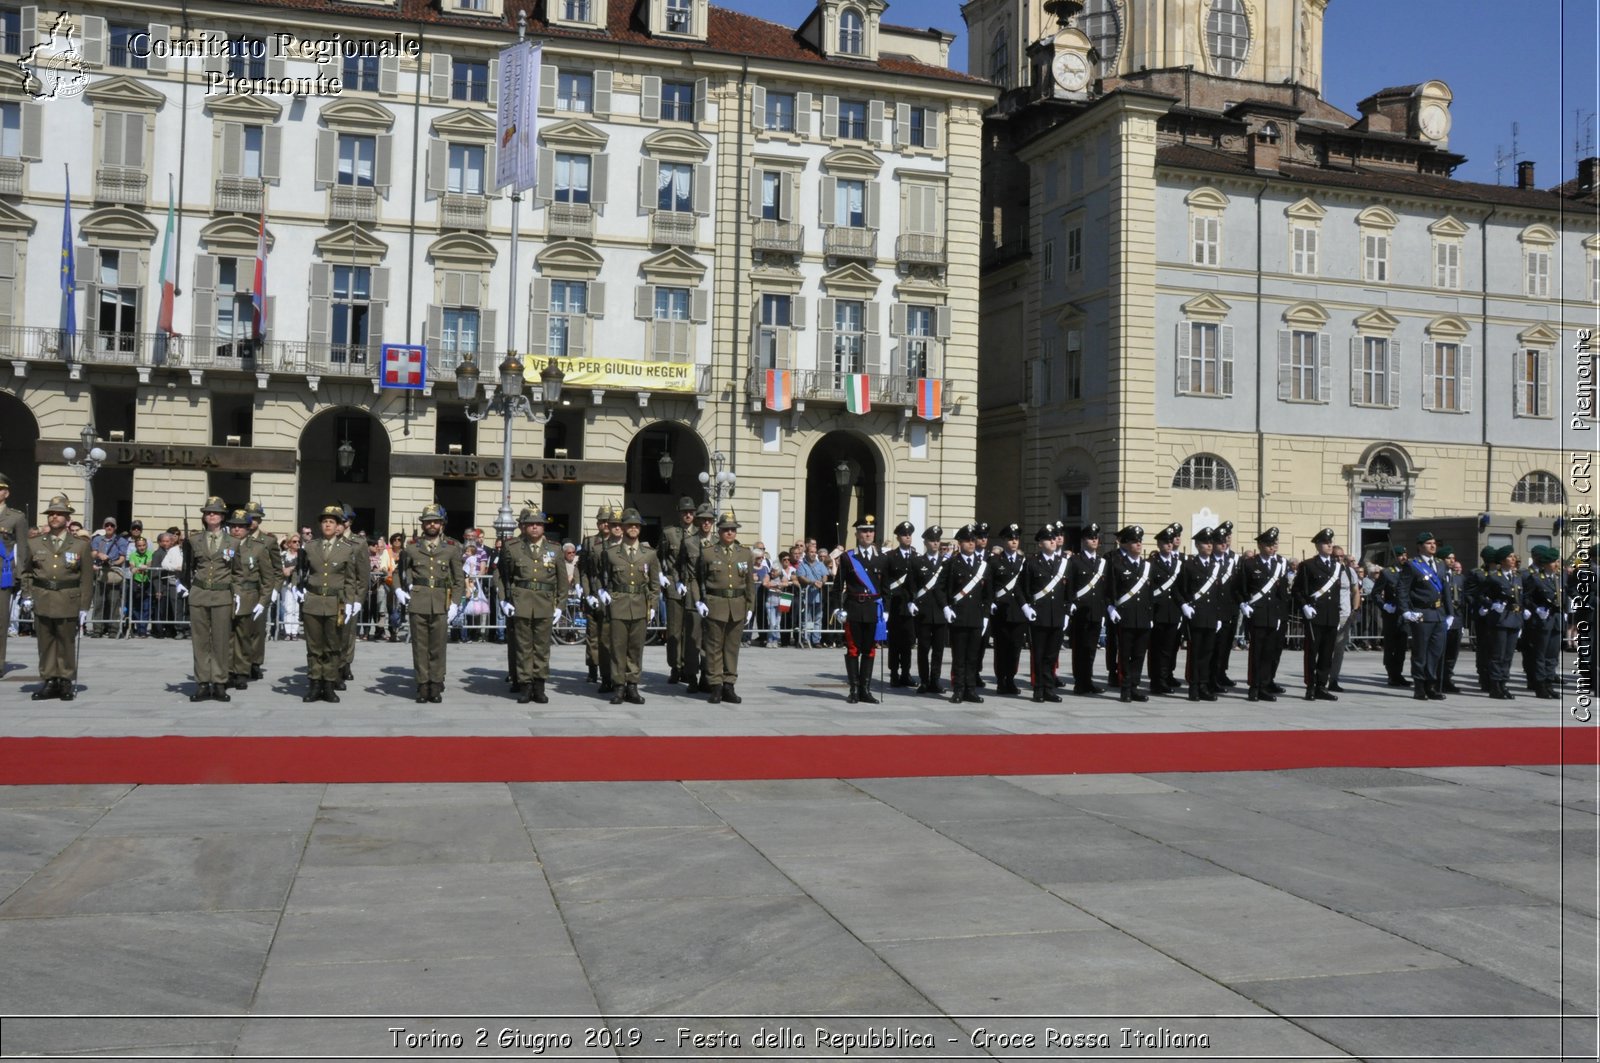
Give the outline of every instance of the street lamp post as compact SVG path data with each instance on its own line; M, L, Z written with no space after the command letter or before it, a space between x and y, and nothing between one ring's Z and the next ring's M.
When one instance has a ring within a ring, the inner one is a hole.
M515 351L509 351L499 367L498 390L493 397L478 398L480 375L474 355L466 357L456 369L458 395L467 405L467 415L474 423L497 413L503 418L504 441L501 471L502 489L501 505L493 524L499 538L509 540L516 528L511 502L512 443L511 420L520 412L531 422L542 425L548 423L560 398L563 374L552 358L541 375L541 384L529 394L524 388L523 364Z
M722 512L724 499L733 495L737 481L737 474L730 468L725 468L729 460L722 452L716 451L709 457L713 470L699 472L698 479L706 493L707 500L712 502L714 508L719 514Z
M78 460L78 449L69 446L62 449L62 455L68 465L80 471L84 481L84 520L86 525L94 519L93 508L92 480L103 465L107 457L106 451L96 445L97 434L92 424L84 427L80 433L83 446L83 460Z
M848 498L853 479L852 471L848 462L842 459L834 469L836 485L839 493L838 515L838 543L842 548L847 542L845 529L848 519Z

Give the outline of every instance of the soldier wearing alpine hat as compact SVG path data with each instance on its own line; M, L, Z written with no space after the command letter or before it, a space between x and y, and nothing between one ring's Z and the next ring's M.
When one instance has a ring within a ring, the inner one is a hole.
M344 647L343 630L354 622L367 589L368 573L367 551L347 539L341 530L346 518L343 505L324 506L319 518L320 539L302 546L294 578L295 593L300 601L308 666L309 687L303 702L327 701L334 704L340 700L336 690L343 689L342 658Z
M1062 684L1058 674L1060 650L1067 625L1070 576L1070 559L1059 551L1059 540L1054 525L1047 524L1034 535L1040 550L1025 560L1020 592L1023 601L1021 612L1029 624L1028 635L1033 701L1059 703L1062 698L1055 692Z
M693 527L683 538L677 569L683 576L687 602L699 601L699 591L694 582L701 555L716 544L717 536L714 525L718 516L710 502L697 506L693 514ZM686 682L686 694L709 690L708 664L704 650L704 627L697 610L686 607L684 630L683 663L680 678Z
M1155 534L1157 552L1151 557L1153 590L1152 595L1153 621L1148 670L1152 695L1174 694L1179 688L1174 676L1183 616L1180 609L1179 585L1185 560L1177 546L1182 530L1182 524L1172 523Z
M278 580L267 590L262 617L253 620L250 625L251 634L247 640L249 660L248 679L255 680L262 679L269 617L278 603L283 582L281 566L276 565ZM248 538L264 546L269 557L276 559L280 554L280 545L276 536L263 531L262 524L266 514L261 501L248 501L244 508L248 521Z
M191 703L211 699L225 702L231 700L226 691L232 654L232 620L235 607L235 579L232 563L236 548L235 541L222 527L230 511L222 498L213 496L207 499L201 509L203 529L192 532L183 544L183 570L174 588L179 597L188 598L196 691L190 696Z
M630 507L622 513L617 525L622 529L622 538L608 545L602 559L600 586L597 596L608 608L609 658L611 663L614 690L611 704L645 704L638 687L642 677L642 658L647 625L653 619L659 584L660 564L655 550L640 541L642 518L637 510Z
M1292 587L1293 601L1305 620L1303 639L1305 658L1306 700L1338 701L1338 697L1326 689L1331 680L1333 648L1339 625L1339 603L1338 584L1341 566L1332 556L1332 546L1335 536L1333 528L1323 528L1312 539L1319 552L1301 562L1297 568Z
M541 509L524 508L518 517L519 537L503 547L497 566L497 579L502 612L509 622L519 664L518 678L519 703L548 704L545 687L549 677L552 626L559 621L567 601L568 580L560 548L544 537L548 518Z
M873 515L864 515L856 525L857 546L847 551L838 559L833 587L840 603L833 618L843 625L846 651L846 669L850 690L847 702L878 703L869 690L876 652L876 628L882 599L883 557L875 545L876 524Z
M947 646L948 628L943 616L944 601L939 586L943 563L939 548L943 534L941 526L933 525L922 532L923 550L917 556L911 579L913 586L907 609L914 616L917 641L918 693L942 694L943 690L940 680L943 658Z
M367 591L371 584L371 555L368 542L364 536L356 536L354 526L355 512L348 503L342 503L340 537L353 548L361 566L361 592L354 604L354 612L341 628L342 639L340 677L334 684L334 690L343 690L345 681L353 679L353 666L360 625L359 618L365 604Z
M1070 616L1068 628L1074 683L1073 693L1078 695L1097 694L1105 689L1094 684L1094 667L1109 582L1107 560L1099 555L1099 525L1089 521L1078 530L1079 549L1070 559L1070 582L1067 599Z
M737 540L739 523L732 511L724 511L718 521L718 543L699 552L694 582L699 594L695 607L702 624L708 672L710 703L743 703L735 688L738 677L738 662L743 631L754 612L756 598L755 565L752 551Z
M658 549L666 608L665 639L669 673L667 679L668 684L691 680L694 664L686 664L685 630L696 613L688 596L690 573L683 568L684 541L695 534L696 503L688 495L678 499L678 522L663 528Z
M975 527L969 524L958 530L955 536L960 549L944 565L941 580L941 588L944 600L943 615L949 627L953 670L951 703L969 702L980 703L984 700L976 692L976 681L981 649L981 640L989 624L992 584L989 559L977 551L977 537Z
M1417 553L1400 569L1395 590L1395 599L1401 620L1407 625L1411 642L1413 693L1414 700L1443 700L1442 677L1446 635L1458 622L1447 588L1443 567L1436 557L1438 545L1431 530L1416 535Z
M21 587L23 574L28 570L29 523L21 511L8 505L11 485L7 476L0 472L0 678L5 674L7 638L12 598Z
M1248 701L1276 701L1279 690L1276 680L1291 604L1290 579L1286 560L1279 555L1279 528L1271 527L1257 535L1258 555L1240 563L1234 590L1240 612L1249 628L1248 675Z
M597 532L584 537L578 545L578 574L587 607L585 654L589 682L600 682L601 649L603 642L602 619L604 613L594 596L595 584L598 577L598 563L609 537L610 507L602 504L596 512ZM515 683L521 677L513 677Z
M1021 529L1017 523L1010 523L1000 530L1001 551L990 558L990 574L992 590L990 625L994 648L994 665L997 694L1021 694L1016 679L1022 650L1027 638L1029 620L1023 608L1026 603L1023 581L1027 558L1020 550Z
M1537 545L1531 548L1532 567L1523 577L1523 601L1527 612L1523 631L1524 665L1530 688L1538 698L1560 699L1560 653L1565 624L1565 602L1559 551L1552 547Z
M882 572L887 634L888 663L891 687L908 687L912 685L910 675L913 648L915 644L915 615L909 609L915 588L913 581L918 556L913 546L915 526L908 521L903 521L894 527L897 543L884 551Z
M28 544L26 568L22 572L22 603L32 606L43 686L31 693L31 700L74 700L78 667L76 638L80 628L87 623L93 595L94 574L89 538L69 532L67 525L74 510L65 495L55 495L46 508L47 530ZM0 617L1 624L9 618Z
M424 508L420 516L421 535L402 549L396 574L396 597L409 616L417 703L440 703L445 680L448 633L466 598L463 551L460 543L444 534L445 511L437 502Z
M281 566L263 538L252 534L250 514L244 509L234 509L226 523L235 546L231 564L234 588L229 685L234 689L247 690L248 681L261 675L257 662L264 659L267 624L267 606L276 599L282 580Z

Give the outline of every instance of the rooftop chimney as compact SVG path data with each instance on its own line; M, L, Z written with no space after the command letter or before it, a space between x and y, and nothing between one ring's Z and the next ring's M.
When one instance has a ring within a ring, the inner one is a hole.
M1579 161L1578 168L1578 176L1579 186L1582 191L1591 192L1595 190L1597 183L1600 179L1600 157L1592 156Z
M1517 189L1535 189L1535 165L1533 161L1519 161L1517 165Z

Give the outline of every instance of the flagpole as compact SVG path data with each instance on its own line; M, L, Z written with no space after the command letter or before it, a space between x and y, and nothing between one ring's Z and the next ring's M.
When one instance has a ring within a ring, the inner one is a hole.
M508 358L513 356L515 349L516 317L515 308L516 299L521 191L518 180L514 178L511 185L510 201L512 214L510 235L506 349ZM515 528L511 504L512 420L509 410L503 421L502 501L494 523L497 536L509 541ZM519 130L518 135L512 138L512 146L515 153L513 172L520 175L523 133ZM525 45L527 26L526 10L518 10L517 19L519 48ZM529 87L519 81L519 92L526 93Z

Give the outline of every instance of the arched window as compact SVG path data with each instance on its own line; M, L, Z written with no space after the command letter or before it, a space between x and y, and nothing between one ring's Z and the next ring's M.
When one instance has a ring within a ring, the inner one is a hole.
M1512 492L1511 499L1512 503L1537 504L1564 504L1564 490L1559 478L1545 471L1536 471L1528 474L1518 481Z
M1079 29L1089 38L1100 58L1099 73L1102 77L1112 76L1115 72L1117 58L1120 52L1120 27L1114 0L1087 0L1077 21Z
M1179 468L1173 478L1172 487L1177 489L1237 491L1237 482L1233 471L1223 459L1212 455L1200 454L1189 457Z
M1222 76L1233 77L1238 75L1249 48L1250 36L1248 20L1241 0L1213 0L1207 22L1207 36L1208 48L1215 72Z
M1369 463L1367 471L1370 476L1379 477L1398 478L1399 474L1397 464L1391 455L1381 453L1374 456Z
M861 55L864 51L864 25L862 15L855 9L847 8L841 13L839 27L839 52L852 55Z
M1002 26L996 33L993 39L991 50L990 79L994 84L1004 87L1010 87L1010 61L1006 27Z

